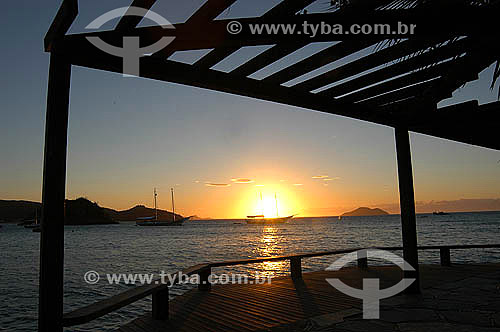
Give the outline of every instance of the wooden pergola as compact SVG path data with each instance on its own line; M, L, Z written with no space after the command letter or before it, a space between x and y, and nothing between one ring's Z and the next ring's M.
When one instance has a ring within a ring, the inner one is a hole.
M228 20L216 18L237 0L209 0L184 23L174 24L175 29L165 29L161 26L137 27L143 17L124 15L113 30L68 35L67 31L78 14L77 0L64 0L60 9L45 38L45 50L51 53L47 104L42 203L42 223L40 264L39 331L62 331L63 305L64 229L64 210L68 116L71 66L78 66L118 73L123 73L123 59L103 52L88 41L86 37L99 37L107 43L120 47L125 36L139 36L141 45L150 45L165 36L175 37L172 43L156 53L140 58L140 77L170 82L290 105L394 127L397 155L404 259L417 269L404 275L418 278L407 291L419 292L417 237L409 131L499 150L498 130L500 102L481 105L475 100L442 108L437 107L438 103L451 96L456 89L478 78L478 74L500 58L500 46L494 33L500 6L499 0L451 0L405 1L406 6L398 6L403 2L393 0L343 1L344 5L336 10L307 14L300 12L316 0L284 0L260 17L238 19L244 28L239 35L227 32ZM274 34L250 34L249 24L265 23L300 24L304 21L313 24L323 22L345 25L385 23L393 27L400 23L417 25L415 34L342 35L336 34L318 34L314 37L302 35ZM312 43L338 40L338 42L309 57L305 58L262 79L250 78L253 73ZM243 47L265 45L271 47L228 73L210 69ZM376 50L290 87L283 84L328 64L358 53L371 45ZM176 51L213 49L192 65L168 60ZM131 7L151 8L156 0L134 0Z

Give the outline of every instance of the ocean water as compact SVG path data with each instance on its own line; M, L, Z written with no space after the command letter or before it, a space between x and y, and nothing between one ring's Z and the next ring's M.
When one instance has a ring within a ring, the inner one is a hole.
M122 284L111 286L103 276L107 273L127 273L156 274L162 271L170 273L198 263L340 249L365 246L401 246L400 216L395 215L377 217L354 217L344 218L340 221L336 218L298 218L287 224L275 225L248 225L242 220L204 221L187 222L183 227L137 227L132 223L101 226L66 226L65 231L65 312L73 310L132 287ZM0 331L36 331L38 270L39 258L39 234L15 225L4 225L0 230ZM456 213L444 216L418 215L417 222L419 245L472 244L492 244L500 242L500 212L485 212L481 213ZM151 309L151 299L147 298L87 324L66 329L66 331L110 331ZM288 262L270 262L259 264L216 269L213 273L236 272L251 275L279 276L288 274ZM452 262L498 262L500 258L500 249L452 250ZM335 260L335 256L302 260L304 271L323 270ZM423 251L419 258L422 263L439 263L439 253L435 251ZM102 279L95 285L86 284L82 276L89 270L98 272ZM171 292L172 296L178 296L187 290L190 286L175 286Z

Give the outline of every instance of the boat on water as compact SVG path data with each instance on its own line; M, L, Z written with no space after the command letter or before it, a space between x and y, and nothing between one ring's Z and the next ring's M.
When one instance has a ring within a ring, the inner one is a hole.
M184 222L189 220L192 216L182 218L176 220L175 212L174 197L174 193L173 188L171 188L172 202L172 209L173 221L166 221L158 220L157 199L157 192L155 187L154 192L154 196L155 216L149 217L145 217L137 218L136 225L139 226L146 226L151 227L160 226L182 226Z
M433 215L441 215L439 216L444 215L449 215L449 213L446 213L442 211L437 211L433 212Z
M138 226L182 226L184 222L190 220L191 216L173 221L158 221L154 220L148 221L140 221L136 222L137 227Z
M267 217L266 218L264 214L256 215L249 215L246 220L247 224L278 224L287 222L295 216L291 215L286 217L279 217L277 196L275 193L276 209L276 217ZM260 196L262 202L262 193Z
M247 224L276 224L283 223L287 222L294 217L293 215L285 217L276 217L266 218L266 217L262 215L259 215L255 216L247 216L246 220Z
M35 218L32 223L24 225L24 228L33 229L40 228L40 226L38 218L38 213L36 208L35 211Z

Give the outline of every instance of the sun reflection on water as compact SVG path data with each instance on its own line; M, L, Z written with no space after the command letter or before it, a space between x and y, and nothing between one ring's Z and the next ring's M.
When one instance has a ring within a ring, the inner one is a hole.
M282 249L281 242L283 242L284 238L280 233L280 229L273 225L265 225L262 229L262 235L260 239L260 246L258 247L256 252L257 256L262 257L277 256L283 254ZM255 265L256 273L263 277L273 277L286 274L289 267L288 261L270 261L268 262L264 262Z

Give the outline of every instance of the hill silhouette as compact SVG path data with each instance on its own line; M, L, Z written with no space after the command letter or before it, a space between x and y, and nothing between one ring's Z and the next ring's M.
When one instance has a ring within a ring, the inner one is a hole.
M373 209L366 207L361 207L359 208L354 210L343 214L340 216L373 216L384 215L388 215L389 213L381 209L377 208L373 208Z
M138 218L151 217L155 216L155 210L142 205L138 205L130 209L120 211L108 208L101 207L96 203L84 198L77 198L76 200L65 200L65 225L80 225L113 224L121 221L136 221ZM36 215L41 218L41 203L29 201L0 200L0 222L32 223ZM158 209L158 221L173 221L173 214L168 211ZM177 220L183 218L180 214L175 214Z
M114 221L104 208L100 207L97 203L89 201L88 199L83 198L79 198L75 200L65 200L65 225L84 225L107 224L114 224L118 222Z
M41 215L41 203L28 201L16 200L0 200L0 221L9 222L17 222L25 220L29 220L34 219L36 214Z
M84 198L80 198L73 200L65 200L65 225L84 225L107 224L118 223L112 219L105 209L101 207L96 203ZM22 224L31 224L37 215L39 220L41 217L41 203L37 202L8 200L0 200L0 221L5 222L16 222Z
M154 208L149 208L143 205L138 205L130 209L119 211L111 209L105 209L108 214L113 220L118 221L135 221L139 218L144 218L151 217L155 216L155 212ZM173 221L173 213L166 210L162 210L158 209L158 221ZM175 214L176 221L183 218L180 214Z

